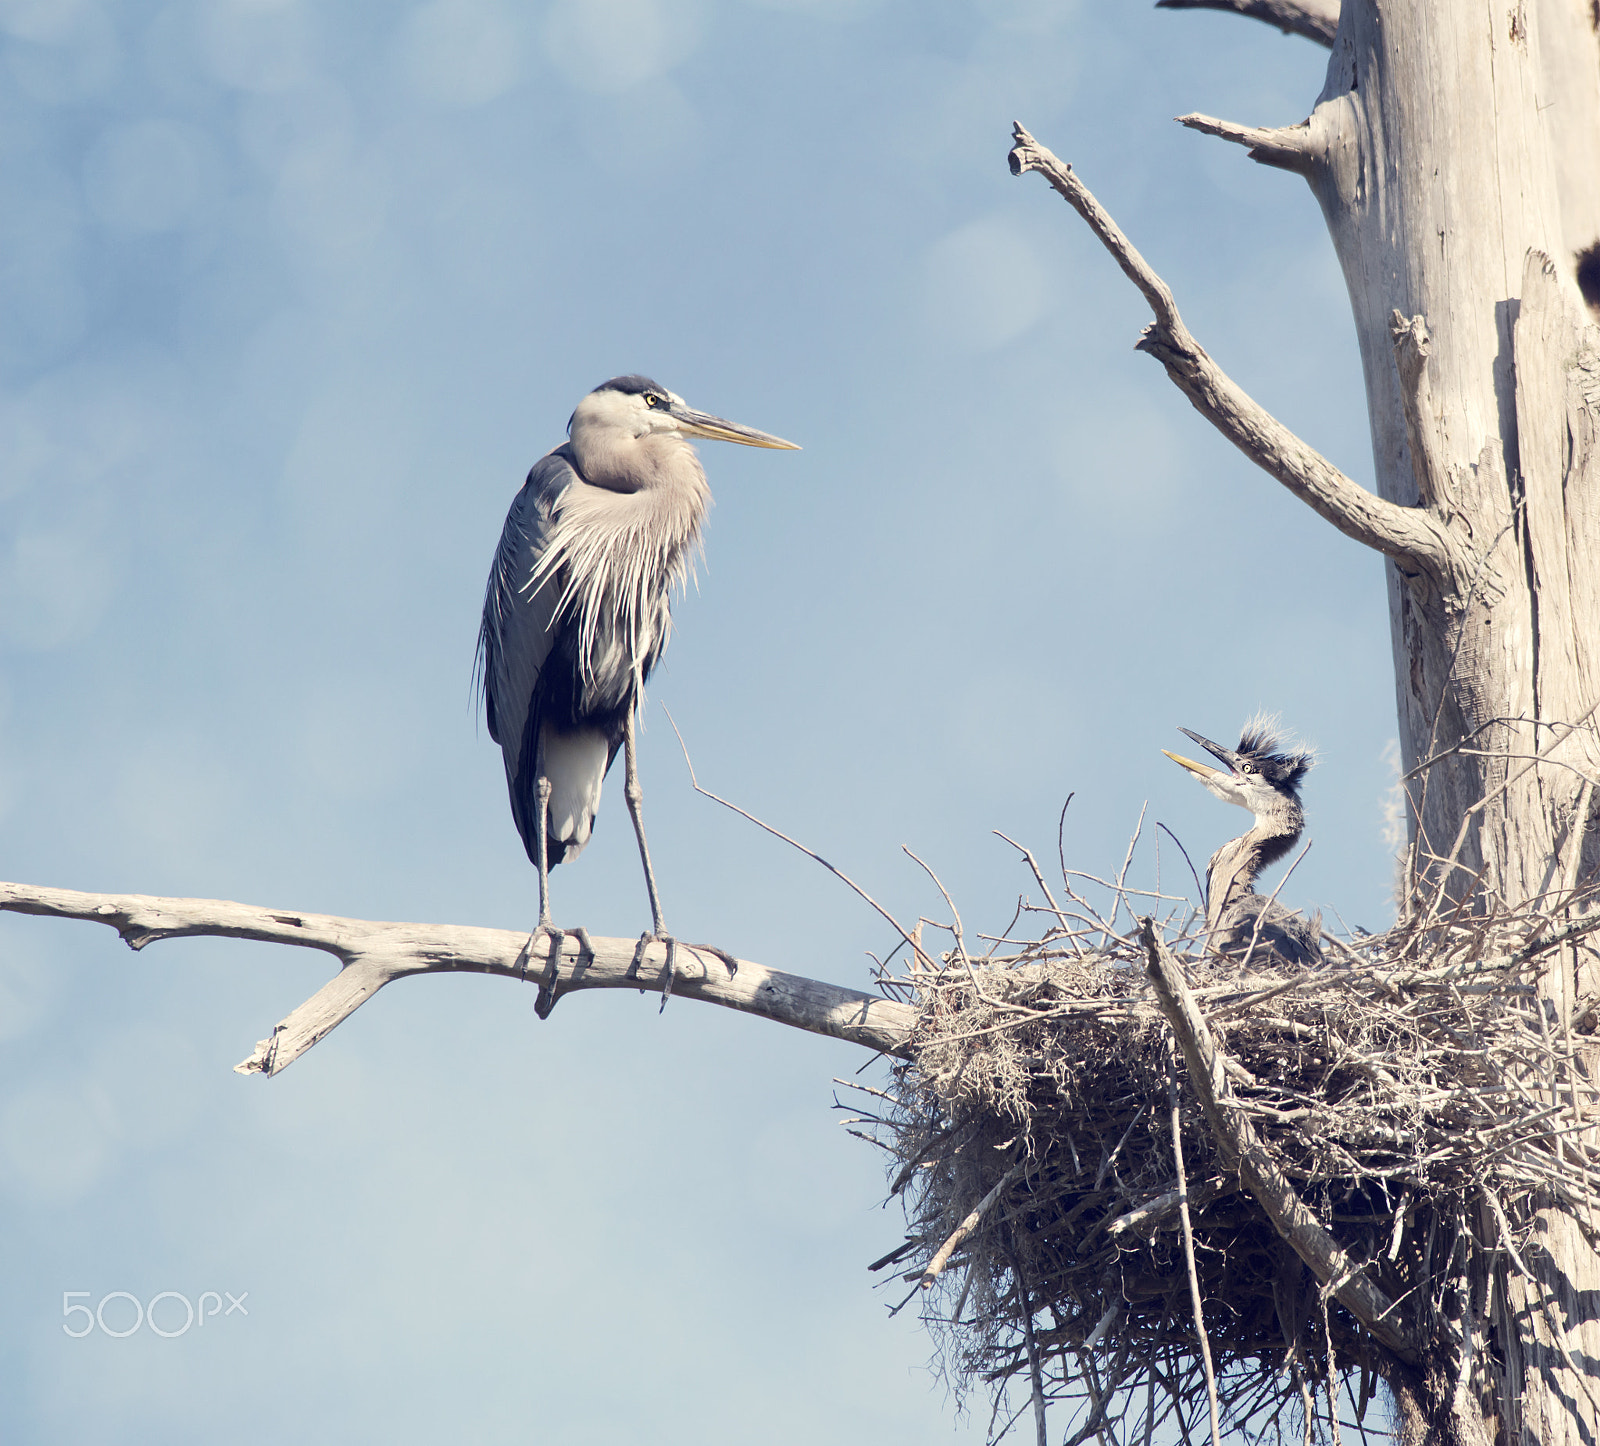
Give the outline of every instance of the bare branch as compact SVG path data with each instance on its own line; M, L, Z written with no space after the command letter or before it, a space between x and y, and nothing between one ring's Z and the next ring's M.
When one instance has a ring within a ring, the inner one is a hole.
M1250 148L1250 158L1262 164L1305 174L1310 172L1312 161L1307 146L1310 124L1304 123L1289 127L1265 128L1244 126L1196 113L1190 113L1176 118L1179 123L1191 129L1227 140Z
M527 933L476 927L372 921L272 909L219 900L99 894L0 882L0 910L110 924L134 950L163 939L200 936L238 938L321 949L339 958L345 967L330 982L284 1019L237 1070L275 1075L324 1036L385 985L404 976L475 971L553 987L556 995L597 988L660 989L666 964L665 945L651 945L635 967L636 940L566 935L558 959L558 979L550 980L548 938L542 952L530 955ZM731 978L720 958L701 959L694 945L679 943L672 992L903 1057L917 1013L910 1005L741 960Z
M1297 35L1331 48L1336 34L1340 9L1339 0L1156 0L1156 8L1218 10L1260 20L1278 28L1286 34Z
M1418 1359L1417 1347L1394 1316L1395 1305L1316 1219L1261 1141L1248 1118L1234 1100L1226 1079L1223 1058L1172 954L1156 935L1152 919L1141 919L1141 936L1159 1003L1183 1051L1190 1079L1225 1162L1236 1165L1241 1183L1255 1197L1275 1227L1322 1283L1377 1340L1410 1364Z
M1218 367L1184 326L1171 292L1066 163L1041 146L1018 122L1009 162L1014 175L1036 169L1076 209L1150 304L1157 321L1147 329L1137 347L1161 360L1172 380L1225 437L1326 520L1355 541L1429 574L1446 592L1456 592L1455 579L1461 568L1457 547L1439 520L1423 509L1400 506L1369 493L1266 412Z

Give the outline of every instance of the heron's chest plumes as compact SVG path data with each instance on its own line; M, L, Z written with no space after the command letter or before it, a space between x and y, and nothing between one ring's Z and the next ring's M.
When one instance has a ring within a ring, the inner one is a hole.
M685 582L711 496L697 462L670 480L632 492L614 492L578 480L564 491L554 515L552 541L534 572L533 585L559 588L554 626L573 644L571 653L584 709L620 708L635 698L671 635L670 598L672 588Z

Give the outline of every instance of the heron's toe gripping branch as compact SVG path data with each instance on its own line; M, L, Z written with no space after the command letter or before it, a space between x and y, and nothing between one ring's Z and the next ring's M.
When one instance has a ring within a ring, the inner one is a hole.
M709 954L715 956L728 971L730 979L738 974L738 960L717 946L681 942L666 932L646 932L641 935L635 948L630 971L635 977L641 977L647 951L652 944L661 944L667 951L661 978L662 1011L678 978L700 982L707 978L705 964L696 956L693 968L680 970L679 951L683 950L692 955Z
M524 965L532 961L535 941L542 933L549 939L545 977L540 983L535 1002L535 1014L542 1020L548 1018L558 997L560 959L565 939L570 936L577 940L579 948L575 963L594 958L595 950L585 928L581 926L570 930L561 929L543 921L533 930L523 951Z

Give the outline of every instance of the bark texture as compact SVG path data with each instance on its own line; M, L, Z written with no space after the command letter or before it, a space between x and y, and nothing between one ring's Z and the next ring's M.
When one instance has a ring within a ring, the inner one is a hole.
M1449 570L1416 566L1390 552L1387 570L1401 743L1411 798L1417 908L1468 898L1477 910L1539 897L1572 898L1600 880L1594 780L1600 769L1600 332L1579 288L1579 258L1600 236L1600 12L1589 0L1348 0L1341 13L1324 89L1305 124L1269 132L1190 116L1188 123L1250 147L1256 159L1304 174L1321 206L1345 275L1360 339L1379 495L1445 528L1457 561ZM1461 1363L1434 1361L1393 1381L1411 1435L1437 1441L1591 1443L1600 1429L1600 1260L1572 1215L1550 1207L1537 1217L1537 1250L1482 1284L1482 1302L1462 1320ZM1578 1001L1597 992L1593 954L1561 949L1539 985L1551 1026L1570 1029Z
M1297 140L1348 282L1365 370L1378 490L1388 500L1425 509L1450 528L1469 565L1447 584L1391 566L1390 592L1403 757L1414 777L1415 823L1423 861L1451 856L1463 820L1471 818L1450 892L1481 872L1488 892L1519 900L1557 887L1568 845L1585 834L1589 820L1575 816L1583 782L1600 764L1592 711L1600 696L1594 651L1600 640L1595 551L1600 339L1577 290L1575 238L1600 234L1593 198L1600 172L1600 50L1576 0L1547 0L1539 5L1401 3L1346 5L1323 92ZM1587 86L1578 84L1572 57L1587 55ZM1572 128L1546 112L1569 109ZM1586 841L1585 872L1593 871L1593 844Z
M1292 28L1332 46L1325 87L1304 123L1272 128L1189 114L1183 124L1248 148L1254 160L1304 176L1322 208L1348 287L1361 347L1375 463L1375 497L1290 436L1226 378L1183 327L1171 296L1066 166L1018 127L1012 170L1038 170L1079 211L1148 299L1157 318L1141 342L1210 422L1329 522L1386 557L1400 734L1410 806L1410 916L1434 918L1458 906L1491 918L1529 908L1583 918L1600 888L1600 656L1600 35L1598 0L1347 0L1332 31L1301 14ZM1441 1279L1439 1299L1458 1299L1448 1341L1395 1368L1391 1384L1413 1442L1595 1443L1600 1431L1600 1261L1581 1223L1552 1202L1534 1216L1534 1247L1518 1253L1505 1219L1479 1222L1506 1263L1459 1290ZM1585 946L1552 950L1530 1021L1569 1040L1600 996L1600 955ZM1283 25L1279 8L1249 0L1159 0L1177 8L1222 8ZM1538 1080L1578 1112L1596 1069L1589 1049L1590 1081Z

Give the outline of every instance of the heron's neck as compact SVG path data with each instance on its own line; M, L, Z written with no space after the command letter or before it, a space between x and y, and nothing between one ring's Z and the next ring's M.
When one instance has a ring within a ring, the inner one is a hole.
M669 432L634 436L623 428L596 424L592 419L575 415L569 445L580 476L589 484L617 494L635 494L648 491L686 492L705 485L704 474L692 444L680 434Z
M1282 808L1269 814L1257 814L1251 830L1221 846L1213 855L1208 866L1208 927L1214 929L1239 898L1254 891L1257 879L1263 870L1287 854L1303 829L1303 813L1299 806L1286 800Z

